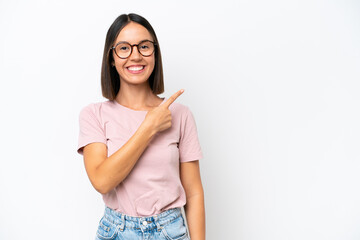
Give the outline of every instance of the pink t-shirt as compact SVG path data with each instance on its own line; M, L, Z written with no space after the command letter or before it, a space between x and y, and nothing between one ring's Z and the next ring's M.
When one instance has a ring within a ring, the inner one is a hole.
M157 133L153 138L139 159L130 173L120 184L107 194L103 194L103 198L105 205L115 210L130 216L151 216L172 208L185 206L186 202L186 197L185 192L180 180L179 169L180 162L185 162L197 160L203 158L200 144L198 138L196 124L192 113L187 106L173 101L169 108L172 115L172 126L164 131ZM90 143L97 142L107 144L108 156L110 156L124 145L137 130L145 118L147 111L141 111L133 110L122 105L115 101L107 101L89 104L82 109L79 116L79 125L80 129L78 143L78 153L82 155L83 147ZM161 105L168 99L165 97Z

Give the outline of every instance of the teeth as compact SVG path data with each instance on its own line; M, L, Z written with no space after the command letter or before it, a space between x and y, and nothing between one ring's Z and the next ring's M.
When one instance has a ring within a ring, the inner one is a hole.
M136 71L141 70L145 67L143 66L139 66L141 67L129 67L128 69L132 71Z

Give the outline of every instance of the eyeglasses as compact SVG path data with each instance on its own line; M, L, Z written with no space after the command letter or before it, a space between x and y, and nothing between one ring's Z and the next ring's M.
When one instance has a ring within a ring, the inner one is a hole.
M140 43L132 45L130 43L126 42L118 42L115 46L110 49L112 49L116 52L115 53L119 58L124 59L128 58L132 53L134 45L135 46L136 46L139 53L143 56L147 57L153 54L155 50L156 43L153 42L149 40L144 40L140 42Z

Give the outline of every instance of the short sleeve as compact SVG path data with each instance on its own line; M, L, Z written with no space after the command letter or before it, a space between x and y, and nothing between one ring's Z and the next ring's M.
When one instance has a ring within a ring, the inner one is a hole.
M181 130L179 144L179 154L180 162L186 162L198 160L202 158L203 158L203 156L198 136L197 129L197 128L194 117L192 113L188 107L187 108L186 106L184 115L182 118L181 125Z
M94 104L90 104L82 109L80 112L79 117L79 132L78 145L77 152L82 155L83 155L83 147L89 144L94 142L98 142L106 144L107 143L105 133L104 135L104 131L102 128L99 120L96 116L95 111L95 106Z

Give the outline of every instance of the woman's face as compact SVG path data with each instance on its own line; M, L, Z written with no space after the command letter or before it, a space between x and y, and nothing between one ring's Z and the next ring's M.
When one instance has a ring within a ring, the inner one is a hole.
M146 82L150 76L153 71L155 64L155 52L151 56L145 57L140 54L136 46L134 46L131 54L128 58L124 59L119 58L113 50L113 56L115 67L120 77L120 82L125 82L129 84L142 84ZM116 40L114 45L120 41L124 41L130 43L131 45L140 43L141 41L146 40L154 41L150 34L146 28L139 24L134 22L129 22L120 32Z

